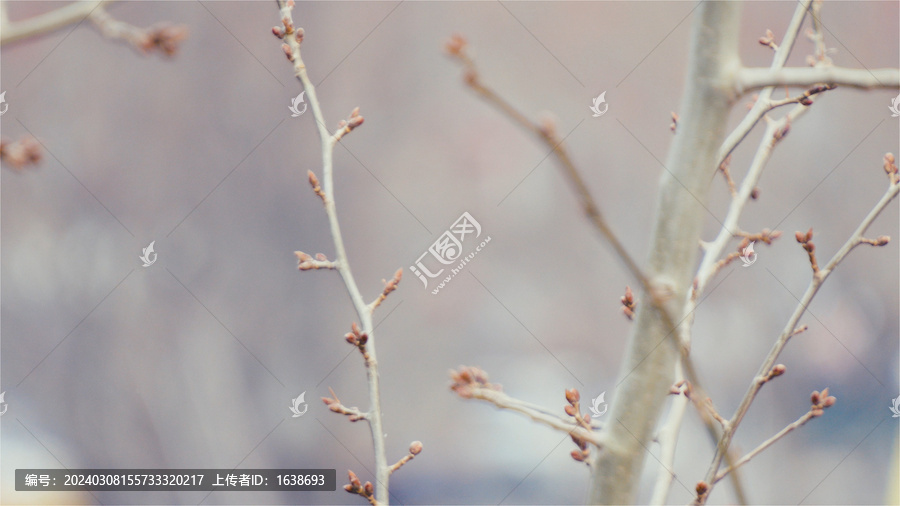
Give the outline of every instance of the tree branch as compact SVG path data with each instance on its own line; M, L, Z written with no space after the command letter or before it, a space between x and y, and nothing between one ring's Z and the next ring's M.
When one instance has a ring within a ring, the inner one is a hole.
M348 120L340 123L337 131L333 134L328 131L315 88L309 77L301 56L300 45L303 39L303 28L295 28L292 20L293 0L278 0L283 28L275 27L272 32L286 43L281 47L294 67L295 75L302 85L314 116L320 138L322 157L322 186L316 193L323 201L336 253L336 259L329 267L338 271L344 283L361 324L360 336L366 336L360 347L365 359L370 405L365 417L370 427L373 443L375 463L375 477L378 484L372 496L371 486L361 487L351 479L351 492L360 493L374 504L389 504L389 481L391 466L387 463L383 425L378 366L376 355L372 314L377 304L370 305L365 302L355 281L349 263L338 219L334 197L333 170L333 150L336 143L345 135L363 123L363 119L355 109ZM311 176L310 183L318 188L318 180Z
M110 3L115 0L102 0L98 1L76 1L43 14L19 21L7 20L0 35L0 46L34 36L41 35L84 20L96 9ZM8 0L3 0L3 5Z
M742 94L761 88L776 86L792 86L807 87L819 84L827 84L865 89L882 88L895 89L900 87L900 69L893 68L873 69L854 69L838 67L823 67L795 68L791 67L779 69L753 68L741 68L737 73L735 82L737 93Z
M648 277L641 269L612 230L600 210L580 172L570 158L552 120L546 120L541 124L533 122L493 90L481 81L473 59L468 55L466 40L457 34L446 45L447 53L461 62L465 69L464 79L467 84L489 103L521 126L535 135L550 148L562 166L564 174L573 186L585 213L594 227L607 242L612 246L614 251L650 299L652 307L658 311L664 327L671 329L665 337L672 340L677 346L685 375L693 384L696 390L703 391L687 347L679 344L679 335L675 330L678 326L671 310L666 308L666 302L671 295L666 288L653 287ZM703 409L698 412L706 425L713 442L717 442L721 435ZM740 485L735 480L735 485L739 498L743 496ZM633 313L625 312L629 319L633 319Z
M820 268L813 276L804 294L750 385L724 433L712 462L704 479L710 489L701 497L704 501L715 484L715 479L725 452L731 444L734 434L760 389L767 382L780 354L792 336L797 334L797 325L813 298L837 265L856 247L862 244L872 244L863 235L874 220L900 192L900 180L897 176L897 169L892 155L888 153L885 157L885 169L888 173L890 180L889 186L886 192L849 238L824 268ZM875 245L886 245L889 238L881 237Z
M727 475L746 463L789 433L803 425L812 419L822 415L823 410L833 405L835 401L834 397L828 396L826 387L821 395L817 392L812 393L814 401L808 412L762 443L756 448L744 456L731 466L719 472L716 476L713 483L717 483Z
M467 399L472 398L486 401L502 409L506 409L524 414L536 422L577 437L594 445L599 448L603 447L603 441L599 433L588 430L577 422L571 417L567 418L554 414L545 408L514 398L502 392L500 386L488 382L487 374L479 368L471 367L460 367L459 371L450 371L454 382L450 387L461 397ZM591 424L591 428L600 428Z
M710 175L718 166L717 151L722 141L729 111L735 97L730 90L731 76L739 64L737 42L739 7L733 2L704 2L698 8L692 31L689 68L676 135L665 164L666 169L660 185L655 226L650 248L649 269L650 284L660 292L669 294L661 310L649 306L638 312L629 341L616 398L610 409L610 419L617 421L604 427L604 439L609 442L599 455L594 469L590 503L623 504L634 503L646 452L674 377L675 364L687 350L679 350L674 341L667 338L676 328L666 325L664 314L683 315L683 305L691 280L705 211L702 204L706 199ZM692 374L684 361L686 375Z
M762 117L773 108L770 103L771 95L775 87L768 87L760 91L759 95L752 108L739 124L728 136L719 150L718 163L723 163L736 147L749 133ZM783 68L793 48L812 0L802 0L797 6L781 43L776 50L770 69L775 70Z

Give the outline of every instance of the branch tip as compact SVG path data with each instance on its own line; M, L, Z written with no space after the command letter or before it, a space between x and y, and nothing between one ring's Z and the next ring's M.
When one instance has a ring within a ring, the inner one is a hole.
M625 295L620 298L622 306L622 312L629 320L633 320L636 311L637 301L634 296L630 286L626 286Z
M312 170L308 170L308 179L311 186L315 194L321 198L324 203L326 200L326 196L321 187L318 178Z
M14 170L19 171L38 165L43 160L43 152L40 144L33 136L26 135L15 141L9 141L4 139L0 139L0 160Z

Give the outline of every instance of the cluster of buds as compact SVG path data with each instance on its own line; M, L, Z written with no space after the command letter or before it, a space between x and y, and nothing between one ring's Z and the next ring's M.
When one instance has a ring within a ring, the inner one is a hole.
M898 167L895 162L895 156L891 153L886 153L884 156L884 169L888 176L890 180L891 184L900 184L900 174L898 174Z
M285 41L282 48L288 60L292 62L296 61L296 56L292 47L291 42L295 42L299 52L299 46L303 40L304 32L303 28L294 28L291 12L295 4L294 0L288 0L283 3L281 11L282 15L282 26L276 26L272 28L273 35L280 39Z
M636 309L637 302L630 287L626 285L625 295L620 298L622 305L622 310L624 314L629 320L633 320Z
M349 421L354 422L366 419L368 416L357 408L348 408L343 405L333 390L329 387L329 391L333 397L321 397L321 399L328 407L330 411L348 416Z
M151 53L155 51L159 51L167 57L175 56L182 42L188 38L188 30L186 26L182 25L174 25L166 23L162 23L150 27L142 31L137 47L144 53Z
M474 62L468 51L468 44L466 39L459 34L455 34L445 43L444 48L447 55L460 61L465 67L465 71L463 77L466 84L474 88L478 83L478 74L474 66Z
M817 391L813 391L811 395L811 405L810 412L813 417L817 417L822 415L824 410L825 409L832 406L836 403L836 399L834 396L830 396L827 386L822 392Z
M379 306L387 297L391 293L396 290L402 278L402 267L395 272L395 273L393 278L389 281L381 279L385 286L382 292L376 300L372 302L370 306L373 310Z
M345 340L352 345L357 346L362 351L364 351L364 347L368 340L368 334L361 331L357 324L354 322L351 327L352 331L345 335Z
M824 85L819 85L811 88L807 90L801 95L797 98L797 102L805 106L810 106L813 102L811 98L813 95L836 88L836 85L832 84L826 84Z
M468 42L461 34L453 34L447 42L445 43L444 48L446 52L449 56L460 58L465 58L467 55Z
M765 36L759 38L758 40L759 44L770 47L774 50L778 50L778 45L775 43L774 34L770 29L767 29Z
M319 181L317 177L313 171L309 169L308 174L308 180L315 194L321 198L323 202L326 200L326 196L322 189Z
M20 140L12 142L0 139L0 160L19 172L31 165L37 165L42 159L42 153L41 146L36 139L30 136L24 136Z
M780 128L775 131L773 135L773 139L775 143L780 142L789 132L791 128L791 124L790 117L786 117L784 125Z
M341 120L338 124L338 130L334 135L335 141L339 141L344 136L359 126L363 124L365 118L359 114L359 107L355 107L351 112L350 116L345 120Z
M690 383L686 380L681 380L670 386L669 395L679 395L683 393L688 399L690 399L692 391Z
M347 492L360 495L368 500L372 505L376 505L377 502L374 496L374 487L372 483L368 481L363 485L356 475L352 470L348 470L349 479L349 483L343 487Z
M580 413L580 394L577 389L574 388L565 390L565 397L568 404L564 408L566 414L573 417L578 425L588 430L592 430L590 423L590 415ZM570 436L578 448L569 453L575 461L587 463L590 455L590 449L586 440L575 431L571 431Z
M807 251L814 274L818 274L819 270L815 253L815 246L812 241L813 233L813 229L811 228L805 233L798 231L795 233L795 237L798 243L802 245L804 250Z
M497 391L501 391L501 386L490 383L487 373L478 367L460 366L459 370L451 370L450 374L452 382L451 389L458 395L463 398L472 398L476 390L485 389Z
M705 500L705 496L709 493L709 485L704 481L699 481L695 488L698 497L694 500L696 504L703 504Z
M294 253L298 260L298 269L303 271L307 270L326 269L335 269L336 265L335 262L329 261L325 255L321 253L316 254L315 258L301 251L295 251Z

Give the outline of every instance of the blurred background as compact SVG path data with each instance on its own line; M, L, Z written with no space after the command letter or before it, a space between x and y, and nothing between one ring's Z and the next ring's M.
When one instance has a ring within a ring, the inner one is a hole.
M2 503L209 504L361 504L341 489L347 468L372 481L369 428L329 412L319 400L331 387L348 406L368 406L363 359L342 339L356 317L336 272L297 272L294 250L334 255L323 207L306 182L306 170L321 172L319 142L310 112L292 119L288 106L301 89L270 30L280 19L274 2L121 2L108 7L111 15L141 27L164 21L188 25L190 36L174 59L146 56L104 38L87 23L3 48L1 86L10 109L1 119L4 139L32 133L47 150L36 170L0 172L2 187L2 385L8 410L2 418ZM453 32L467 36L484 80L530 117L552 114L573 158L621 239L636 258L646 258L659 178L672 136L670 112L679 110L693 2L301 2L294 20L307 31L302 52L331 128L359 105L366 122L335 149L337 206L354 274L366 298L373 299L398 267L407 276L375 315L389 461L402 458L412 440L422 440L425 451L391 478L392 501L402 504L579 504L586 496L590 472L568 456L574 446L564 435L480 402L460 400L449 390L448 370L461 364L482 366L512 396L562 411L566 387L612 401L630 323L621 313L619 299L633 280L588 224L548 149L472 94L462 83L460 67L441 52ZM824 414L753 460L741 472L752 503L880 504L896 473L889 471L899 429L888 408L898 392L898 244L859 248L836 270L801 321L810 328L792 341L781 358L789 373L762 390L737 434L736 446L745 453L807 411L810 392L828 386L839 401ZM898 150L898 121L887 111L895 92L839 89L823 94L778 147L739 225L748 232L774 227L786 234L771 246L757 244L758 262L746 269L735 261L717 277L697 311L692 352L716 406L730 416L810 279L809 262L792 233L813 227L821 263L832 256L881 196L887 186L881 156ZM86 493L62 498L13 491L15 468L336 468L337 492L251 493ZM822 13L834 64L857 68L898 66L898 4L894 2L827 2ZM464 212L472 214L492 241L435 296L407 268ZM680 439L670 502L689 502L715 451L695 413L688 412ZM770 28L780 41L796 3L752 2L743 7L741 55L746 65L769 66L772 51L756 42ZM713 179L704 238L713 239L730 201L725 182ZM731 171L740 180L762 134L759 126L735 153ZM868 236L900 235L896 201L873 223ZM10 18L17 20L62 6L52 2L9 2ZM659 464L648 455L641 501L647 501ZM803 65L813 45L801 36L788 64ZM591 117L591 100L605 90L609 111L600 118ZM288 406L304 391L310 411L294 419ZM144 269L138 256L153 240L159 261ZM726 483L710 497L717 505L735 500ZM748 96L733 109L732 126L743 116Z

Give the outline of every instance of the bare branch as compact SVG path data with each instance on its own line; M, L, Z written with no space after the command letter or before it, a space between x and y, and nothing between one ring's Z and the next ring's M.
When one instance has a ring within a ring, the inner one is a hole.
M145 55L157 50L166 56L173 56L177 51L181 42L187 38L187 28L181 24L177 26L165 23L155 25L145 29L117 20L108 13L103 6L98 6L89 13L88 18L104 37L113 40L121 40Z
M409 461L411 460L422 451L423 447L422 443L419 441L414 441L409 448L409 453L397 462L390 467L391 474L397 470Z
M50 32L88 19L100 32L103 36L113 40L121 40L143 53L158 51L167 56L175 55L181 42L187 38L187 29L184 25L158 24L145 29L114 19L104 8L115 0L102 0L100 1L77 1L43 14L19 21L9 20L6 14L5 0L3 4L3 28L0 37L0 45L3 45Z
M349 421L354 422L361 420L368 420L368 414L361 411L355 407L349 408L343 405L333 390L329 386L329 391L333 397L322 397L321 400L328 406L330 411L348 416Z
M826 90L819 90L796 98L797 103L802 103L781 120L768 122L766 131L740 188L735 190L729 174L723 171L733 198L716 240L703 244L703 256L684 310L687 322L681 326L683 346L689 347L691 339L690 331L698 301L711 279L726 265L741 255L740 249L720 260L728 243L740 232L738 221L748 201L758 196L757 184L776 144L775 135L780 132L779 139L784 137L786 127L807 110L814 94ZM673 466L678 434L688 401L685 396L675 396L666 419L659 431L658 441L661 447L662 464L654 489L652 503L665 504L673 478L671 470ZM789 102L776 102L771 100L773 88L766 88L760 92L751 109L736 128L729 134L718 151L717 160L720 168L728 167L731 153L761 119L771 110ZM780 45L775 43L773 33L769 29L760 43L775 49L771 69L779 69L783 67L795 43L812 0L804 0L798 4ZM676 381L682 382L686 377L680 372L676 374ZM728 461L734 461L730 449L724 458ZM735 480L735 486L740 488L740 482Z
M351 271L338 219L334 197L333 172L333 150L336 143L347 133L362 124L363 119L355 108L348 120L341 123L334 135L328 131L315 88L308 75L306 67L302 59L300 47L304 33L302 28L295 28L292 17L294 0L278 0L282 24L273 28L273 34L284 41L282 48L289 61L293 63L295 75L302 85L312 111L320 138L322 157L322 183L320 188L315 174L309 178L315 192L323 201L336 253L336 259L329 267L337 270L340 274L361 324L356 343L365 359L370 406L365 418L369 424L373 443L375 462L375 477L379 486L373 492L371 483L361 486L351 473L351 484L344 488L351 492L360 494L374 504L389 504L389 480L391 469L387 463L379 382L378 366L375 347L371 306L365 303Z
M698 390L702 390L695 368L690 358L688 349L679 340L678 325L673 315L671 287L666 283L660 286L654 285L623 246L603 216L580 172L571 160L567 153L552 121L546 120L542 124L534 123L481 81L473 59L468 55L466 39L456 34L445 46L446 52L465 66L464 81L483 98L514 121L534 134L548 146L556 156L564 170L564 174L573 186L585 213L594 227L613 248L617 255L650 299L650 307L659 317L663 327L667 328L663 337L671 340L678 351L686 375ZM710 418L701 413L701 417L714 440L718 440L719 435ZM673 120L677 122L677 116L673 115Z
M852 87L866 89L895 89L900 88L900 69L893 68L871 69L854 69L838 67L791 68L778 69L764 68L741 68L737 73L735 81L737 93L744 94L758 89L775 86L788 86L807 87L823 84Z
M400 282L402 277L402 268L396 271L393 278L390 281L382 280L385 285L383 292L378 297L378 298L369 305L369 311L373 312L387 297L391 293L396 289Z
M828 395L828 390L826 387L821 394L817 391L813 392L812 397L812 404L808 412L761 444L756 448L741 458L733 465L719 472L712 483L716 483L727 475L746 463L789 433L803 425L812 419L822 415L823 410L833 405L836 401L835 397Z
M459 370L450 372L453 383L450 388L461 397L467 399L471 398L483 400L491 403L500 408L518 412L527 416L537 422L568 434L576 436L600 448L603 444L599 434L588 430L578 422L573 422L571 418L566 418L553 414L548 410L509 396L502 392L500 386L489 382L487 374L482 370L476 367L467 367L461 366Z
M0 35L0 46L27 38L51 32L69 25L80 22L87 18L93 10L108 4L114 0L102 0L98 1L77 1L43 14L19 21L7 20ZM6 0L1 3L5 4Z
M718 153L718 163L722 162L749 133L761 118L772 109L770 101L774 88L770 87L760 91L759 95L750 112L746 115L735 129L731 132L723 143ZM793 48L805 17L812 0L802 0L797 6L785 34L784 38L775 53L770 69L775 70L783 68Z
M750 385L739 406L729 422L729 426L723 435L714 458L707 472L705 482L709 484L709 492L714 485L714 480L724 457L724 451L728 449L736 431L760 389L766 382L780 354L792 336L798 334L798 323L812 300L837 265L858 245L866 243L864 234L874 220L900 192L900 183L892 178L886 192L849 238L828 263L814 274L806 290L788 321Z

